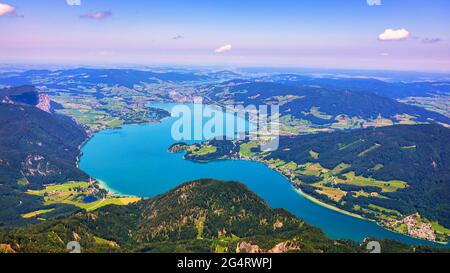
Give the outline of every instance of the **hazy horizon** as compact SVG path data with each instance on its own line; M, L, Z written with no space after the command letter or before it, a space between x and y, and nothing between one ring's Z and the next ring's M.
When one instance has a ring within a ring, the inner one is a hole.
M450 2L443 0L425 1L421 0L403 1L382 0L314 1L213 1L204 0L189 2L176 0L162 1L152 1L50 0L35 1L15 0L0 0L0 24L5 31L0 37L0 63L58 64L67 65L175 65L257 67L263 66L278 67L346 69L410 71L450 72L450 32L447 27L450 22L446 11L450 10Z

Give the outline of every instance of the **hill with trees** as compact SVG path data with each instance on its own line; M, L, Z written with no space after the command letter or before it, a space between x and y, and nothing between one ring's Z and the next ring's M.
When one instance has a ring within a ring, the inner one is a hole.
M68 218L51 220L39 224L17 229L7 233L0 233L0 245L12 252L67 252L66 247L67 243L74 240L80 242L83 252L199 252L203 253L212 252L309 252L328 253L347 252L366 252L365 247L351 242L330 240L319 229L312 227L285 211L271 208L244 185L236 182L225 182L213 180L199 180L184 184L165 194L127 206L109 206L90 213L80 212ZM440 251L427 247L415 248L387 241L381 243L391 252L417 252Z
M89 177L77 167L77 161L80 145L87 139L87 135L83 129L69 118L43 111L34 106L35 102L33 92L10 91L9 95L16 102L0 103L0 193L0 226L21 223L26 221L19 216L34 209L42 208L42 200L25 194L26 189L39 189L43 184L52 183L62 183L73 180L87 179ZM67 206L61 206L65 211Z
M349 118L353 118L362 119L366 121L372 121L380 117L388 119L395 123L401 122L400 116L409 116L416 122L428 122L432 121L450 124L450 118L438 113L432 112L416 106L404 104L390 98L380 96L375 93L334 89L326 89L318 86L314 87L299 87L291 85L268 82L261 82L245 81L239 80L211 86L205 93L207 98L213 101L225 104L260 105L280 105L280 115L289 115L297 119L305 120L314 124L325 125L330 125L336 122L336 119L343 115Z

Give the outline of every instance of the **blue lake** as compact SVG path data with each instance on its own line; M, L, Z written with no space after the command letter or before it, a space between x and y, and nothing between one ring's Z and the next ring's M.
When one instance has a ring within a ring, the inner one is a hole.
M410 244L431 244L427 242L389 231L372 222L360 219L334 211L319 205L298 194L284 177L261 163L245 161L219 161L208 163L196 163L183 159L183 154L172 154L167 151L168 147L177 141L172 139L171 131L175 118L166 118L160 123L153 123L142 125L128 125L118 129L106 130L96 134L82 149L83 155L80 162L80 168L95 178L101 181L112 191L120 194L150 197L164 193L185 182L203 178L212 178L230 181L239 181L243 183L265 200L272 207L285 209L312 225L319 227L330 237L336 239L348 239L360 242L367 237L395 239ZM155 104L154 107L169 108L170 104Z

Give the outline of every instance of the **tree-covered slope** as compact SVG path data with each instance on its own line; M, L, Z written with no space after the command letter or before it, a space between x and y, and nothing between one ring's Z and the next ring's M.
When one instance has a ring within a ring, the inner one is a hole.
M47 183L54 182L62 182L78 178L84 175L81 171L77 169L76 160L79 153L78 147L86 140L87 136L83 129L71 120L62 116L49 114L34 107L26 105L0 104L0 135L2 136L0 140L0 181L7 184L16 183L18 179L26 178L31 185L40 185L43 180Z
M24 194L25 189L35 189L46 183L60 183L73 180L87 179L87 175L77 168L76 163L79 152L79 146L86 140L87 136L83 129L70 119L62 116L48 113L28 104L20 104L0 103L0 222L0 226L20 223L25 221L19 215L42 207L42 199Z
M272 209L261 199L240 183L209 180L198 180L180 186L166 194L125 207L111 206L103 208L91 213L79 213L67 219L58 219L0 234L0 245L12 252L65 252L67 243L75 240L81 243L83 252L210 252L214 251L239 252L253 251L310 252L365 252L365 248L354 243L330 240L318 229L310 226L283 210ZM395 251L413 252L414 248L390 242L383 242L386 248ZM424 247L415 249L415 251L425 251L431 249Z
M450 130L442 126L430 124L403 125L297 136L281 137L278 148L274 151L262 151L258 142L246 140L238 141L212 139L201 144L188 145L183 143L176 143L168 149L172 152L185 152L185 159L201 162L224 159L240 159L260 161L287 177L294 185L308 195L328 204L373 220L395 231L432 241L448 242L450 235L450 199L450 149L448 145L450 141ZM211 153L197 153L206 147Z
M343 163L351 165L345 172L353 171L358 175L386 181L393 180L400 180L408 182L407 188L391 193L386 193L395 201L377 200L381 203L390 202L403 212L413 212L417 211L429 218L438 220L446 226L450 226L450 145L450 129L435 125L418 125L414 126L396 126L345 132L339 132L297 137L282 138L280 142L280 148L267 157L272 158L278 158L288 162L293 161L299 164L310 162L317 162L327 169L333 169ZM317 159L312 158L310 152L312 150L319 154Z

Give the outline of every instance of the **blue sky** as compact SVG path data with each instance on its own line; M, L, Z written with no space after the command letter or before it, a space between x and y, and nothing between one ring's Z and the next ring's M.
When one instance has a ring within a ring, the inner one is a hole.
M162 1L146 0L82 0L79 6L68 5L66 0L0 0L0 62L107 64L184 64L207 65L218 64L238 66L253 65L311 67L450 71L450 16L450 0L381 0L381 5L369 6L366 0L244 0L166 0ZM381 36L388 28L393 30Z

